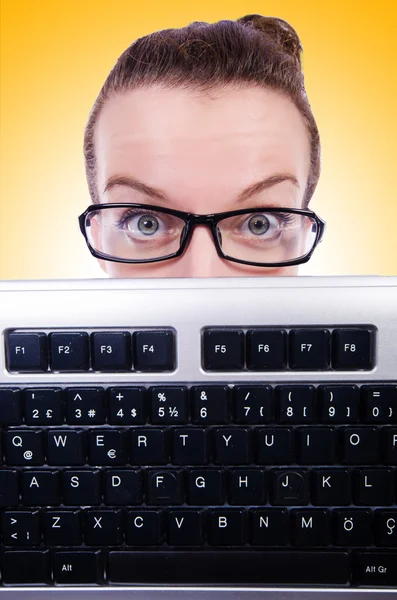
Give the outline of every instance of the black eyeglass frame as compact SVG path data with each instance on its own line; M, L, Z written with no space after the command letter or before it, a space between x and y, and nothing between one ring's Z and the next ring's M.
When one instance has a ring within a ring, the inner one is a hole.
M217 253L222 258L234 262L247 265L268 267L296 265L306 263L311 257L316 247L322 240L327 223L311 210L280 207L255 207L204 215L199 215L176 210L159 206L137 203L106 203L90 205L78 218L81 232L92 255L97 258L114 262L136 264L158 262L175 258L183 254L189 243L196 225L205 225L210 227ZM85 227L85 219L89 214L103 208L146 208L178 217L186 223L181 234L179 251L161 258L139 260L125 259L110 257L96 250L90 245ZM222 220L237 215L262 212L267 213L276 213L285 212L298 214L312 218L317 223L317 231L314 243L310 251L305 255L297 259L275 263L260 263L241 260L229 256L222 251L217 232L217 225Z

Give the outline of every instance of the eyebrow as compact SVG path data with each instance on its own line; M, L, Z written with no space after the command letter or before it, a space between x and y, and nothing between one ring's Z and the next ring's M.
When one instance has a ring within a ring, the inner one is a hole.
M104 193L117 185L125 186L136 190L150 197L168 203L173 202L167 195L158 188L152 187L133 177L113 175L106 181ZM289 173L276 173L262 180L252 184L240 193L235 200L236 204L240 204L254 195L277 184L287 181L291 182L299 189L299 183L296 177Z

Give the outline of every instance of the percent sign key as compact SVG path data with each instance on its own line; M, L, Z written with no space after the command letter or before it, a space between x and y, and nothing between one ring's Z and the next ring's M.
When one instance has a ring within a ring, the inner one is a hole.
M188 422L187 401L187 388L183 387L171 387L167 388L151 388L152 402L152 422L156 424L164 423L173 424L183 424Z

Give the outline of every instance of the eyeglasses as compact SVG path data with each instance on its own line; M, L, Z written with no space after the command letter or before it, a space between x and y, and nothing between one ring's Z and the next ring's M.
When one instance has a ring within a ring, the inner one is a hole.
M326 223L312 211L300 209L272 207L256 207L207 215L198 215L152 205L133 203L95 204L88 207L79 217L80 229L93 256L104 260L127 263L148 263L172 259L183 254L191 238L195 226L204 225L210 228L217 253L221 258L243 264L258 266L280 266L295 265L307 262L322 239Z

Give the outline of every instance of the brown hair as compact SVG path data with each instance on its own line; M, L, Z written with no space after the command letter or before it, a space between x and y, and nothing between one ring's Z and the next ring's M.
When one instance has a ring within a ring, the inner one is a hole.
M291 99L302 115L308 130L311 148L310 172L303 200L303 208L307 207L316 187L320 173L321 151L319 134L305 90L301 62L302 45L295 30L285 20L255 14L245 16L235 21L223 20L216 23L194 22L183 28L161 30L137 39L121 54L106 80L90 113L85 130L84 143L85 166L90 195L94 204L100 202L96 182L96 166L94 142L94 128L104 102L114 93L160 84L166 88L183 88L204 93L211 90L233 86L255 85L276 90Z

